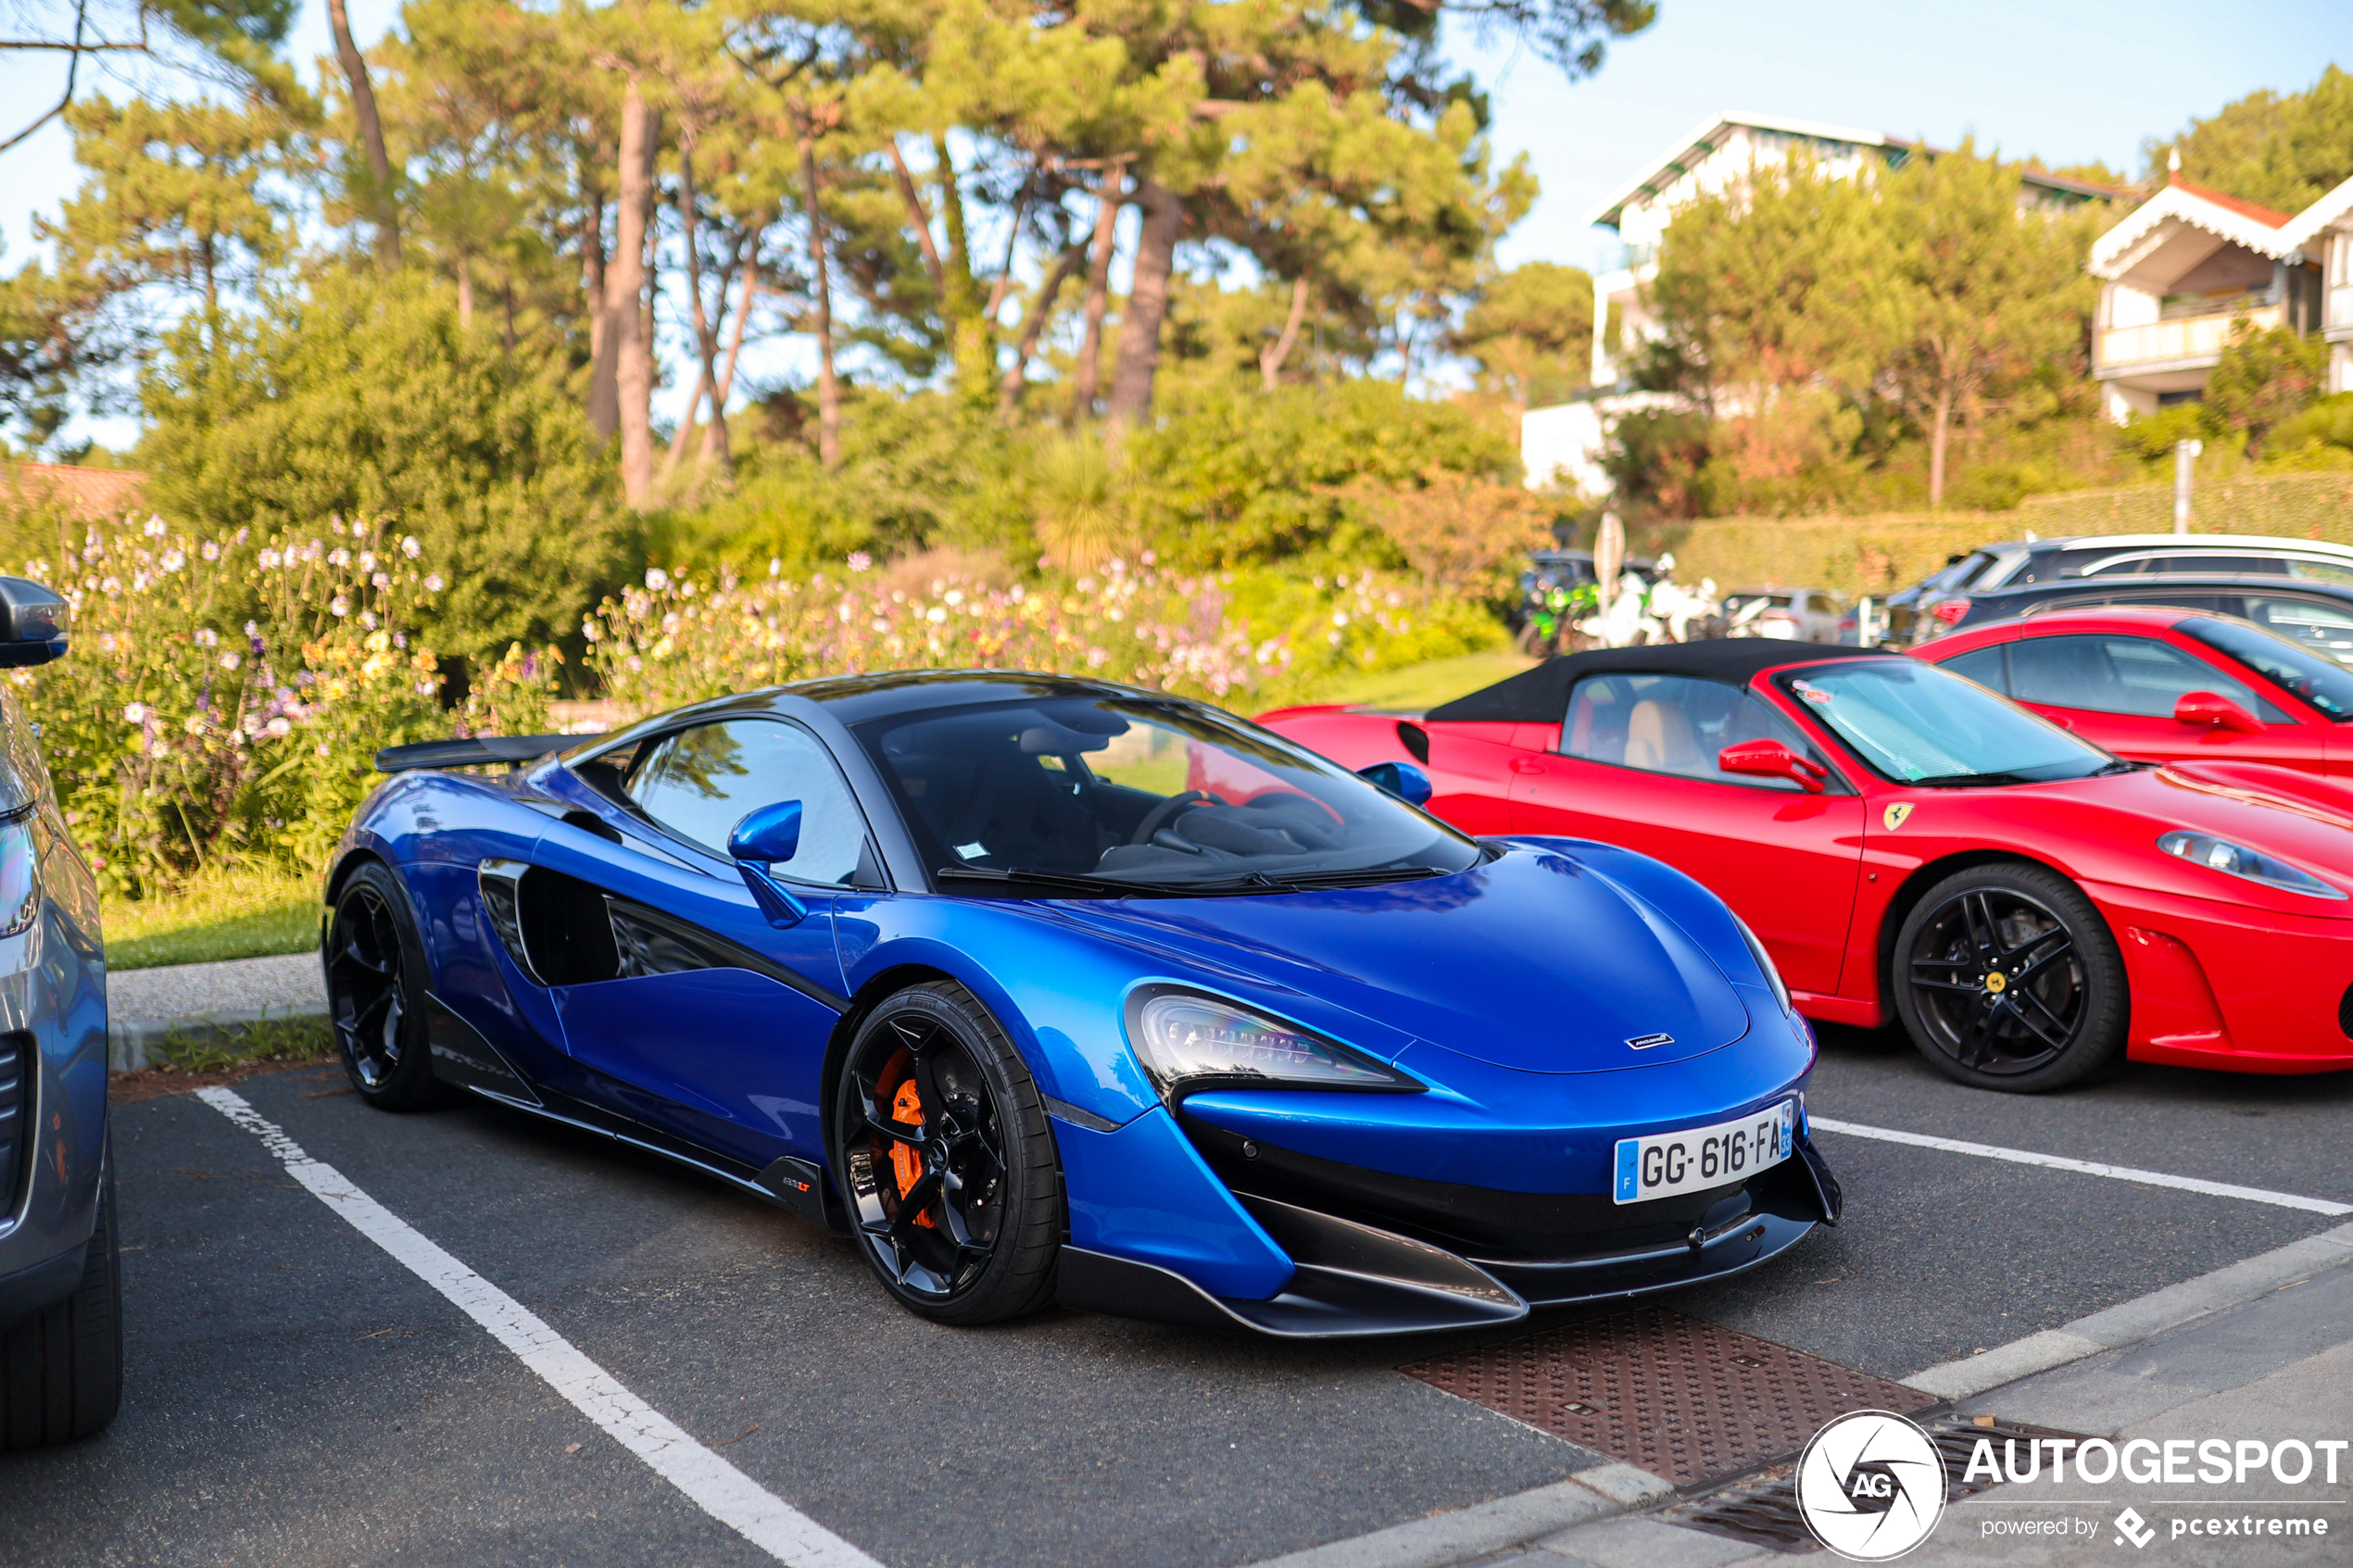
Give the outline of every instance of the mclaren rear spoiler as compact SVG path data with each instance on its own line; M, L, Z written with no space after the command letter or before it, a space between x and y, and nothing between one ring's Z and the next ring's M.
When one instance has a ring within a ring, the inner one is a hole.
M379 772L393 773L409 771L499 765L518 766L545 756L600 739L597 734L543 734L513 736L489 736L420 743L382 748L375 754L374 766Z

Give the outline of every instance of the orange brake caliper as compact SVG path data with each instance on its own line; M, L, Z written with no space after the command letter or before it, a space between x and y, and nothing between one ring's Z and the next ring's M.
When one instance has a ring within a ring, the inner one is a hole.
M894 1141L889 1151L899 1189L902 1199L910 1193L925 1173L922 1156L910 1145ZM904 1125L920 1125L924 1119L920 1092L913 1078L910 1076L900 1084L894 1098L892 1110L894 1120ZM918 1225L937 1228L929 1212L918 1213L915 1222Z

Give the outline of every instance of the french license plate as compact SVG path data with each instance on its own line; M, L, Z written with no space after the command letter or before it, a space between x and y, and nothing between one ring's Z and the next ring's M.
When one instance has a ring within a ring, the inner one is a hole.
M1791 1100L1743 1119L1705 1127L1620 1140L1617 1142L1613 1199L1620 1205L1733 1184L1791 1157L1794 1133L1794 1100Z

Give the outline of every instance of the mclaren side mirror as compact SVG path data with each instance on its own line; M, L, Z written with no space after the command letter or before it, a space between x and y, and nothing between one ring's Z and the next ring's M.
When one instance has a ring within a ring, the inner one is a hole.
M1826 792L1827 769L1809 759L1799 757L1781 742L1770 739L1758 739L1728 746L1718 752L1718 766L1722 772L1739 775L1793 780L1809 795Z
M798 852L802 822L802 802L792 799L756 809L740 819L729 836L728 850L753 897L773 927L788 928L808 917L808 907L771 874L770 865L792 859Z
M1359 770L1357 773L1382 790L1417 807L1426 806L1434 792L1431 781L1424 770L1411 763L1381 761Z
M2177 722L2204 729L2225 729L2248 734L2261 734L2265 727L2260 721L2228 697L2213 692L2193 691L2184 694L2178 698L2172 714Z
M60 596L40 583L21 577L0 576L0 669L42 665L64 656L68 649L69 607Z

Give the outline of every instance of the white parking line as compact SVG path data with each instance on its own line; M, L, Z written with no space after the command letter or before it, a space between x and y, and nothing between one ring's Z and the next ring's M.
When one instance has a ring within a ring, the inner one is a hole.
M2201 1179L1954 1139L1886 1129L1808 1116L1808 1127L1850 1135L2065 1171L2262 1203L2333 1216L2353 1214L2353 1204Z
M230 1089L214 1087L196 1090L196 1096L237 1125L257 1135L294 1178L364 1235L476 1321L588 1418L707 1512L791 1568L883 1568L880 1563L761 1487L635 1395L534 1314L371 1198L332 1167L310 1157L283 1131Z

